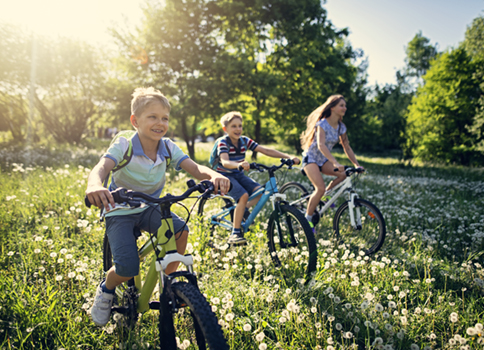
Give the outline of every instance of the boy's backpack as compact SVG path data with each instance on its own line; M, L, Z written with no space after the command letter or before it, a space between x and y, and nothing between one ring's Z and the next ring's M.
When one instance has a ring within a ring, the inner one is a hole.
M126 138L128 141L128 147L126 151L123 156L123 159L112 169L112 173L113 173L123 168L128 165L131 159L133 154L133 150L132 139L136 132L135 130L124 130L119 132L115 135L111 141L110 146L120 137ZM169 155L166 159L167 165L166 164L167 170L171 162L171 151L167 144L165 139L162 138L163 143L164 142L166 150L167 150ZM104 185L106 188L110 175L105 180Z
M230 139L229 141L228 136L222 136L215 141L209 159L209 163L212 169L216 169L219 163L220 159L220 158L217 154L218 146L221 140L227 137L227 141L231 144ZM246 142L244 137L241 137L243 147L244 145L247 150L247 147Z

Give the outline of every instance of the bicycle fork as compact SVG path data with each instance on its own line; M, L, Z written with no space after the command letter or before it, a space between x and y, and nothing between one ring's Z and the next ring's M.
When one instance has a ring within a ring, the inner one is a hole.
M361 218L360 206L355 206L355 199L359 197L356 193L352 192L349 196L348 205L350 220L352 227L357 230L361 230L362 227Z

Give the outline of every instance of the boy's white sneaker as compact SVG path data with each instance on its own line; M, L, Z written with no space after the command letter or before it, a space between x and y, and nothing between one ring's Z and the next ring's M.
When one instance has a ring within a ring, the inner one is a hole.
M94 323L99 326L103 326L107 324L110 318L111 313L111 309L113 302L114 294L107 293L103 292L100 284L97 289L93 304L91 308L91 316Z

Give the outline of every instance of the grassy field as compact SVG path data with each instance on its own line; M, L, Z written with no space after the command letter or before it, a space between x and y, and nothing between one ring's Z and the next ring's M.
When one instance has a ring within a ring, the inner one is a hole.
M248 234L250 245L220 253L208 248L206 228L191 220L188 251L194 255L201 289L213 306L232 349L482 349L484 342L483 322L484 262L482 257L484 230L484 174L482 170L452 167L405 166L392 158L359 156L368 173L357 183L358 193L378 206L385 217L388 236L381 251L371 258L356 256L342 247L321 245L332 234L329 228L318 232L318 271L306 285L303 276L284 278L272 264L267 252L264 227L268 218L260 218ZM114 321L100 329L90 321L87 310L91 305L95 288L102 277L101 247L104 228L95 209L88 209L82 204L88 173L100 156L102 143L96 151L85 148L59 149L1 149L0 154L0 261L1 271L0 294L0 349L153 349L159 347L156 312L144 314L137 330L126 336L119 332ZM171 172L166 191L177 195L185 189L186 174ZM278 175L279 185L292 179L308 183L295 169ZM198 157L205 163L212 145L197 143ZM194 348L181 333L180 348ZM279 161L261 157L260 161L270 165ZM349 164L343 155L337 154L342 163Z

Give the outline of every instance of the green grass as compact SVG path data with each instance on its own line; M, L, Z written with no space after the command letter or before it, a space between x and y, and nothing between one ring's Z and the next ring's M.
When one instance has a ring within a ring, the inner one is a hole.
M381 252L372 258L361 258L340 247L322 245L329 237L331 230L319 230L318 272L307 285L301 275L284 277L272 265L266 249L265 229L268 218L260 218L248 234L249 246L218 252L207 247L206 228L191 220L188 251L194 256L201 289L213 306L232 349L312 349L418 349L482 349L484 275L483 262L484 212L484 185L482 169L427 166L405 166L393 158L378 158L359 156L368 173L357 183L358 193L378 206L385 217L388 235ZM21 149L0 151L0 260L1 272L0 295L0 349L150 349L158 347L157 313L149 312L143 316L136 330L126 336L119 331L113 321L103 328L96 327L90 320L86 311L91 305L95 288L102 277L101 248L104 229L95 209L84 208L83 197L89 171L103 152L75 148L54 150L45 148L28 151ZM179 194L185 189L185 173L172 171L167 186L170 193ZM294 180L310 184L296 169L277 174L279 183ZM197 144L197 158L202 164L207 161L211 144ZM261 162L278 164L277 160L260 156ZM350 164L343 154L336 154L341 163ZM259 174L259 181L266 181L265 174ZM182 215L184 210L178 206L177 212Z

